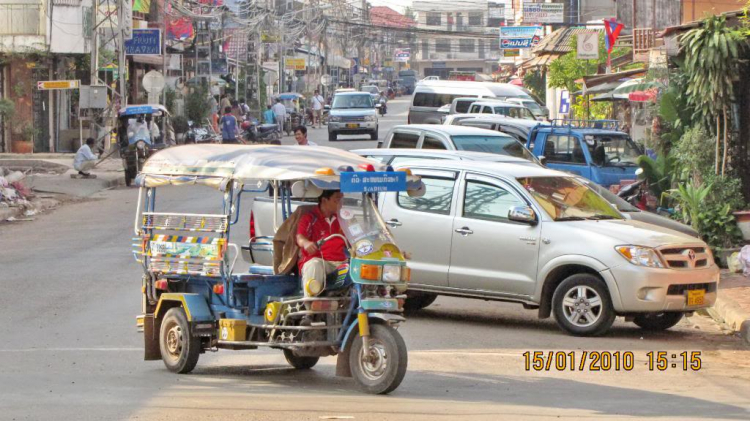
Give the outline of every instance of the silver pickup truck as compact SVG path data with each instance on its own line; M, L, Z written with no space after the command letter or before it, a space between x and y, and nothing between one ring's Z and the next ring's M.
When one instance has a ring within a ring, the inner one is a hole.
M540 319L553 314L559 326L569 333L580 336L600 335L608 331L617 316L622 316L647 330L664 330L676 325L686 313L712 306L716 300L719 272L709 248L703 241L669 229L627 219L596 192L567 174L534 166L506 165L475 161L421 160L408 164L415 175L420 175L427 188L424 197L414 198L395 193L379 194L379 207L399 246L412 254L408 306L414 310L426 307L441 295L521 303L526 308L537 309ZM257 198L253 206L254 221L272 221L272 198ZM256 263L270 265L270 242L258 238L252 247ZM274 233L273 222L254 227L256 237Z

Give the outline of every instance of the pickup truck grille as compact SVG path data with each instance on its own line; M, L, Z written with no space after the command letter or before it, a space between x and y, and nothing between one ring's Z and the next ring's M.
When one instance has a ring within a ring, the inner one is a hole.
M341 121L344 122L358 122L365 121L365 117L363 116L341 116Z
M700 246L693 247L666 247L658 250L667 266L668 267L674 269L687 269L702 268L710 266L709 255L704 247Z

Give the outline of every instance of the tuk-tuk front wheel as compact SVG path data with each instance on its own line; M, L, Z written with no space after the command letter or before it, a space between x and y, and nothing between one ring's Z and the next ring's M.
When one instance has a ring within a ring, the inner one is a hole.
M370 325L369 349L363 349L363 342L361 337L357 337L352 344L349 355L349 359L352 375L360 388L367 393L378 394L386 394L396 389L402 381L406 372L408 359L406 345L400 334L394 329L389 326L378 324Z
M316 365L319 360L319 357L303 356L299 356L295 355L293 351L288 349L284 349L283 352L286 359L288 363L296 369L303 370L310 369Z
M160 352L165 365L170 371L181 374L188 373L194 369L198 361L200 350L200 338L191 335L188 321L184 311L181 307L176 307L168 310L161 324L160 333Z

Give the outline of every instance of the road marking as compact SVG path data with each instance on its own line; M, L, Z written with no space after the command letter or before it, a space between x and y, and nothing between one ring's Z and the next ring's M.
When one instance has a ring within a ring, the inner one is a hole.
M143 351L143 348L25 348L21 349L0 349L0 353L9 353L32 352L122 352Z

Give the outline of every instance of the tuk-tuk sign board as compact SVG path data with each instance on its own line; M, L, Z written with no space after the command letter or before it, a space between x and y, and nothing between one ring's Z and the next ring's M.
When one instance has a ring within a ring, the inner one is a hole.
M38 81L37 86L38 90L59 90L78 89L80 86L80 80L60 80L58 81Z
M154 112L153 107L146 105L144 106L134 106L128 107L120 114L121 116L132 115L139 115L143 114L150 115Z
M406 172L395 171L397 172L342 172L340 175L340 190L345 193L356 192L373 193L393 191L405 191L407 188Z
M133 38L124 42L127 55L161 55L161 29L133 29Z

